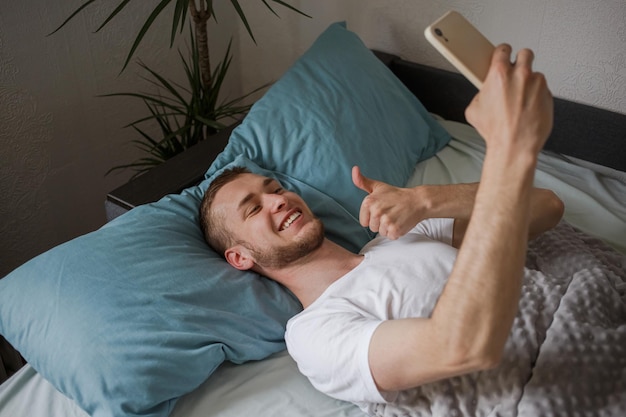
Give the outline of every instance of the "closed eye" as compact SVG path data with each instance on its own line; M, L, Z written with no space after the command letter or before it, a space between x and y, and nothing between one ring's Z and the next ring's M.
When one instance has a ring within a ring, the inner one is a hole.
M261 206L259 205L253 205L248 211L246 215L247 218L256 214L261 210Z

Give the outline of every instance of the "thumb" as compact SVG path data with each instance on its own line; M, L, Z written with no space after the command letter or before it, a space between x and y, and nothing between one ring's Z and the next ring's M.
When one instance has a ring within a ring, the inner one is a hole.
M359 188L368 193L372 193L377 182L377 181L368 178L363 175L360 170L359 166L354 166L352 169L352 180L355 186Z

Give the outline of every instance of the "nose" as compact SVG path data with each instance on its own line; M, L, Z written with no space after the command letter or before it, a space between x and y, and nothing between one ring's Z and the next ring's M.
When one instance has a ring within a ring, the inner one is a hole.
M273 213L278 212L284 209L287 205L287 200L285 196L281 194L267 194L266 197L268 201L268 205Z

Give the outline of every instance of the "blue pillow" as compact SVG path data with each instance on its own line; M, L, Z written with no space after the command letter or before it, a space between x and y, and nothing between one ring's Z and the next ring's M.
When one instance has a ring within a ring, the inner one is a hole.
M228 164L239 154L270 170L284 173L323 192L335 200L353 217L339 229L330 231L345 237L347 249L358 251L371 237L362 233L358 218L359 208L365 193L355 187L351 179L351 166L359 165L365 175L402 187L411 175L417 162L432 156L450 141L450 136L431 116L417 99L398 79L363 43L357 35L347 30L343 22L332 25L319 37L308 51L269 90L253 107L240 126L235 129L225 150L214 162L207 172L208 177Z
M202 196L210 179L177 195L168 196L156 203L138 207L96 231L61 245L33 259L0 280L0 331L41 375L92 416L168 416L178 398L200 385L225 359L237 363L264 358L273 353L284 349L284 326L289 318L301 310L299 302L277 283L232 268L206 245L199 227L197 214Z

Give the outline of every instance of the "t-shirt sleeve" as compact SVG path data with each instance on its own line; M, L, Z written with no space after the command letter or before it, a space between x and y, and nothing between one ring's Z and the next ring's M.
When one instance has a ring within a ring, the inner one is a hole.
M384 403L391 399L386 395L385 397L378 391L370 371L368 357L369 344L373 333L381 321L365 317L357 312L333 311L332 306L322 309L302 313L289 321L285 337L288 351L296 362L301 373L307 377L316 389L334 398L355 403Z
M418 223L412 231L412 233L417 233L422 234L430 238L452 246L454 223L454 218L430 218Z

